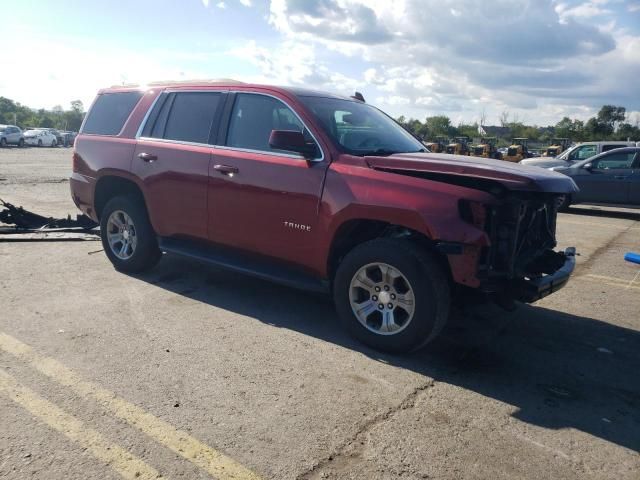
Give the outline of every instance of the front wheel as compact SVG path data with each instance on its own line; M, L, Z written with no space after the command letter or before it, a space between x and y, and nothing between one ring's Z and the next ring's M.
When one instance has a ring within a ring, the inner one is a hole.
M42 147L43 145L43 144L42 140L38 140L37 145L38 147Z
M448 318L450 296L448 279L439 263L432 254L405 240L381 238L367 242L353 249L339 265L334 281L334 299L338 313L348 331L361 342L376 349L389 352L407 352L420 348L435 338L444 326Z
M54 140L52 140L51 145L51 147L55 147L57 146L57 142L54 138Z
M7 147L7 142L5 138L1 138L0 141L0 147L3 148Z
M113 197L106 205L101 216L100 228L102 244L106 255L117 270L132 273L145 271L153 267L161 259L161 252L158 246L155 233L151 225L143 202L135 195Z

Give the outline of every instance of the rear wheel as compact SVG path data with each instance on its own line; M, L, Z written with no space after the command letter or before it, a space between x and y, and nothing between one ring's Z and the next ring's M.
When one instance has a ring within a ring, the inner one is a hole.
M0 141L0 147L4 148L7 147L7 142L6 138L1 138Z
M24 146L24 139L22 138L20 138L18 143L18 147L21 148L25 147Z
M145 271L153 267L161 259L161 252L158 246L155 233L149 221L145 207L137 196L132 195L113 197L106 205L102 213L100 222L101 238L104 250L107 256L117 270L132 273Z
M345 257L338 268L334 282L334 299L338 313L347 329L355 338L376 349L391 352L405 352L417 349L434 339L444 326L448 317L450 298L448 281L441 266L430 253L405 240L391 239L376 239L358 246Z
M57 146L57 142L54 138L54 140L52 140L51 145L51 147L55 147Z
M38 147L42 147L43 145L43 143L41 139L39 139L37 143Z

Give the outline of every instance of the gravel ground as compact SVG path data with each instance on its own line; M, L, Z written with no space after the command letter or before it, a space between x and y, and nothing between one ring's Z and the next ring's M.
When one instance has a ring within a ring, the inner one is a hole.
M625 251L640 249L640 215L630 210L582 208L559 216L559 245L577 245L580 255L575 277L565 289L533 305L508 313L491 306L457 309L442 336L429 349L407 356L383 355L355 343L340 329L331 303L326 299L226 272L168 256L151 272L131 277L114 271L96 242L0 243L0 382L16 381L26 392L13 396L0 388L0 478L68 479L73 478L145 478L145 471L119 470L113 447L102 451L94 438L123 448L129 461L134 457L167 478L211 478L198 461L199 454L184 450L169 433L177 429L181 438L193 438L265 478L407 479L514 478L638 479L640 465L640 269L621 260ZM0 150L0 198L45 215L59 216L76 213L68 191L71 149L10 149ZM56 408L73 416L75 422L50 413ZM43 403L24 405L28 398L44 399ZM12 338L27 346L11 350ZM111 460L99 457L103 451L111 452Z

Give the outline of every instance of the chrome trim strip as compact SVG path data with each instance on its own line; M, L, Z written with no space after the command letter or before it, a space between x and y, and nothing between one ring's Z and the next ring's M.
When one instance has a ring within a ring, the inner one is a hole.
M136 140L141 140L154 142L158 142L170 144L178 144L183 145L204 147L211 148L217 148L213 145L208 143L204 143L184 141L178 140L166 139L151 137L137 137Z
M253 153L272 156L293 158L299 160L307 160L315 162L322 160L320 159L307 159L300 154L295 154L285 153L270 151L257 150L241 148L237 147L221 146L216 145L214 148L222 150L237 151L242 152Z
M159 93L145 115L136 134L135 139L140 140L195 146L209 147L226 150L237 151L275 156L281 156L298 159L302 159L314 162L321 162L326 158L321 144L313 133L294 109L285 100L270 94L259 92L253 92L238 90L222 90L208 89L204 90L198 89L194 90L178 89L165 89ZM202 93L206 92L227 93L238 93L260 95L273 98L281 102L291 110L316 143L321 153L321 158L307 159L300 155L249 149L204 143L191 142L167 139L163 139L150 137L142 137L141 134L145 127L149 117L159 99L163 93Z

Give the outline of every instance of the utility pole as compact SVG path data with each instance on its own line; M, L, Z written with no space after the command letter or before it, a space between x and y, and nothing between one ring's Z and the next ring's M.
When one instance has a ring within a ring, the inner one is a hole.
M13 124L16 125L17 125L17 117L16 112L13 112L14 120Z

